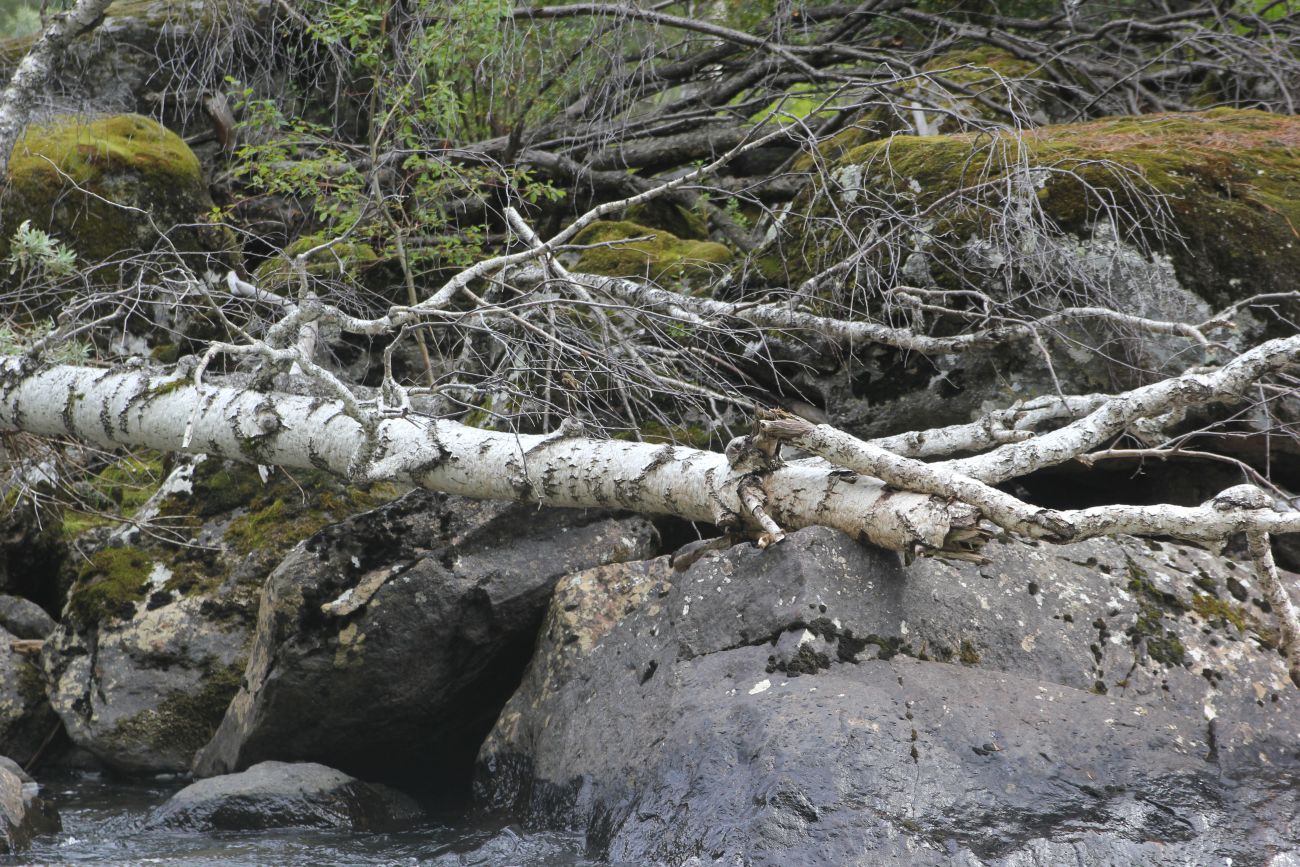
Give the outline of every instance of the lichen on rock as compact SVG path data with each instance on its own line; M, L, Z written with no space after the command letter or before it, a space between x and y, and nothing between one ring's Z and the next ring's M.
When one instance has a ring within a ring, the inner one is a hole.
M180 462L147 500L133 507L133 520L112 530L101 528L75 540L82 553L75 561L76 575L59 628L50 636L42 655L52 703L74 741L114 768L134 772L181 771L214 733L244 673L263 580L291 547L329 524L377 504L395 493L385 485L362 491L316 471L292 477L277 469L264 481L255 466L211 459Z

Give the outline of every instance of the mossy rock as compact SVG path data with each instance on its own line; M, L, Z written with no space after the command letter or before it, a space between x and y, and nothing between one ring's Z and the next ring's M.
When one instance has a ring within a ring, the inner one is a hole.
M146 503L134 504L149 488L137 486L140 477L154 479L156 468L146 456L119 461L99 474L95 484L109 499L122 486L121 514L133 513L137 525L108 526L75 541L84 551L66 569L76 574L60 624L48 640L43 658L52 703L74 741L116 769L135 773L186 770L194 754L215 731L244 671L265 580L291 547L325 527L396 495L387 485L360 490L322 472L271 470L265 480L254 465L214 459L180 460Z
M241 659L225 666L215 661L209 661L209 670L193 689L172 689L157 704L133 716L118 720L107 740L118 740L128 749L153 748L159 752L170 751L197 752L209 741L219 725L231 700L238 691L246 660Z
M708 222L705 216L673 202L660 199L653 200L628 208L625 216L628 221L651 228L664 230L683 240L708 240Z
M1153 194L1161 194L1173 233L1142 229L1142 242L1170 257L1180 284L1216 307L1249 294L1290 290L1300 263L1300 119L1251 110L1217 109L1209 112L1109 118L1086 123L1046 126L1032 131L896 137L855 147L839 158L828 181L818 181L792 209L808 216L790 223L791 234L776 248L761 251L754 264L770 280L795 282L846 256L857 242L855 220L879 219L879 208L869 206L868 196L911 214L925 214L939 243L955 250L983 236L1003 203L995 199L1009 164L1037 168L1036 203L1063 233L1086 239L1109 203L1131 216L1150 211ZM862 213L849 222L849 232L824 228L833 201L843 211ZM943 264L958 277L969 266L956 258ZM952 193L979 188L983 201ZM901 262L873 262L884 273Z
M721 244L707 241L685 240L665 230L652 228L629 221L599 221L584 229L574 240L575 244L587 245L610 244L583 251L576 265L578 271L611 276L648 278L660 282L686 282L709 279L732 260L732 250Z
M309 282L324 280L358 285L384 297L393 296L394 288L402 285L404 279L396 258L380 254L372 245L363 241L342 241L313 253L304 264ZM255 274L257 284L267 290L291 294L298 291L301 277L292 259L319 246L329 239L319 233L297 239L287 246L282 255L274 256L259 266Z
M0 254L8 255L10 237L25 219L73 248L83 266L97 264L156 247L160 229L178 252L204 255L227 252L234 248L229 231L206 223L213 204L197 158L181 138L147 117L131 114L97 118L63 117L43 125L31 126L13 148L8 171L8 186L0 206ZM117 268L101 269L100 276L117 277Z
M951 108L952 112L926 112L926 118L935 133L948 134L967 131L970 125L964 119L978 124L1003 125L1010 119L974 97L982 94L996 104L1005 102L1010 92L1022 112L1040 115L1044 121L1056 113L1039 81L1045 77L1042 67L990 46L981 45L945 52L924 65L923 70L950 86L942 87L925 78L917 78L915 87L924 91L928 101ZM895 134L915 132L915 118L908 103L870 108L860 113L841 130L816 143L817 155L805 153L792 163L795 172L811 172L817 167L836 163L853 150Z

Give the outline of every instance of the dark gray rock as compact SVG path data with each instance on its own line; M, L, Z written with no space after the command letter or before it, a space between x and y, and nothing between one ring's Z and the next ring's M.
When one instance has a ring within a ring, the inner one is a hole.
M14 596L0 595L0 627L20 639L45 639L55 628L57 624L40 606L30 600Z
M381 830L420 819L425 814L418 804L404 794L387 786L363 782L334 769L314 763L286 763L263 762L241 773L201 780L181 790L153 812L145 822L144 828L196 831L243 830L302 827L363 831Z
M1199 551L1127 539L1058 547L993 544L984 567L925 560L905 569L894 555L863 547L828 529L796 532L775 549L736 548L675 575L662 560L592 570L561 581L532 666L481 751L476 791L483 803L545 826L585 829L589 849L614 861L699 865L1056 864L1265 864L1300 841L1300 701L1271 642L1272 621L1256 601L1246 571Z
M59 816L53 807L39 797L39 786L10 760L0 757L0 854L20 852L28 847L33 837L40 834L57 832L61 827Z
M294 551L269 578L262 599L257 632L244 682L213 739L197 758L193 769L199 777L234 771L266 759L322 761L366 778L416 781L469 779L475 752L525 669L555 581L565 574L600 564L652 556L658 541L654 527L644 519L476 501L416 491L391 505L332 527Z
M59 719L52 708L46 694L44 677L35 659L12 651L10 645L17 637L0 628L0 749L17 762L26 763L32 760L59 726Z

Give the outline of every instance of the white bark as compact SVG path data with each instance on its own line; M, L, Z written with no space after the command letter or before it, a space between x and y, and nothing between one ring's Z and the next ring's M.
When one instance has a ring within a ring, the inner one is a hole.
M1266 341L1210 372L1191 372L1111 397L1085 417L1056 430L1023 442L1004 445L982 455L943 463L941 468L992 484L1025 475L1038 469L1071 460L1100 446L1141 420L1217 401L1239 401L1248 387L1267 374L1300 363L1300 335Z
M890 491L881 482L841 471L790 465L762 472L732 467L725 455L676 446L593 439L561 433L548 436L498 433L414 415L375 420L373 436L341 401L194 384L184 379L153 377L141 372L36 364L0 355L0 427L50 436L71 436L106 446L131 445L177 452L203 453L258 463L327 470L357 481L393 480L469 497L514 500L549 506L622 508L744 528L754 535L772 530L754 511L754 483L761 484L763 512L781 528L828 525L895 551L952 549L960 556L977 516L969 507L921 494Z
M1050 510L1036 507L979 480L957 472L943 464L929 464L899 456L826 425L813 425L799 418L760 422L763 435L787 442L818 455L833 464L882 479L890 485L913 492L954 497L979 509L983 516L1004 529L1030 537L1065 543L1103 535L1164 535L1213 544L1241 532L1300 533L1300 511L1277 511L1254 502L1239 503L1231 496L1223 496L1198 507L1113 505L1080 510ZM1235 487L1224 494L1236 493Z
M1275 563L1268 535L1257 531L1247 533L1250 555L1255 562L1257 574L1279 625L1278 645L1288 660L1290 678L1296 686L1300 688L1300 617L1291 595L1285 587Z

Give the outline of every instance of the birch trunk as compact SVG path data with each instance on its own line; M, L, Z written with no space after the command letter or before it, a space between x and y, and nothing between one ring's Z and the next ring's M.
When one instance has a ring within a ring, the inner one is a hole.
M69 436L107 446L133 445L166 451L202 453L263 464L327 470L361 483L386 479L468 497L522 501L546 506L619 508L709 522L758 534L764 529L751 510L755 480L768 516L788 530L817 524L833 527L892 550L961 550L979 516L973 508L943 498L890 490L880 481L842 470L786 465L764 470L734 468L726 455L677 446L594 439L568 433L533 435L493 432L417 415L379 420L370 435L339 401L196 384L186 379L153 377L141 372L25 363L21 358L0 356L0 428L51 436Z

